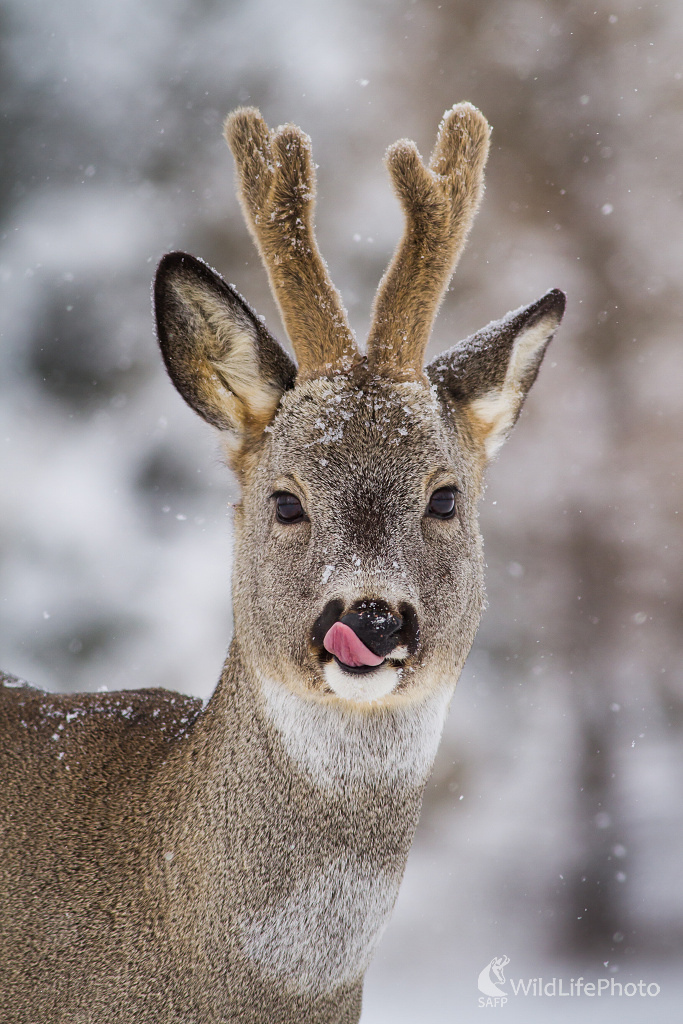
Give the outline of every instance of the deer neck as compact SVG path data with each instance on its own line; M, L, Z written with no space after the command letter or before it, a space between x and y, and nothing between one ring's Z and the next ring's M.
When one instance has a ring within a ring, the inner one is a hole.
M229 940L240 963L280 985L318 994L356 983L363 976L393 907L419 815L423 790L435 754L452 687L427 699L423 705L372 713L307 700L287 691L278 680L261 678L244 665L238 645L234 642L219 687L202 715L187 750L196 784L204 788L207 820L213 821L211 857L221 859L223 887L240 894L240 909L227 908ZM224 907L229 896L217 889L213 878L211 900ZM192 811L192 828L183 827L184 835L200 836L195 804ZM216 750L222 767L216 771Z
M247 665L237 642L233 641L218 687L196 724L193 747L206 751L213 761L220 761L220 771L209 772L211 780L223 780L220 788L226 788L237 772L240 789L268 785L270 792L287 794L288 800L296 803L300 797L307 805L312 797L330 807L365 806L366 800L380 799L402 803L409 791L421 794L433 764L454 686L453 678L414 703L389 707L356 706L337 700L329 703L293 693L279 680L262 675Z
M270 735L290 767L320 793L321 797L332 803L344 795L383 792L383 799L391 792L401 801L408 791L417 790L421 793L434 760L453 686L431 694L420 704L380 709L346 706L340 701L329 703L301 697L286 688L276 679L261 677L259 681L263 720Z

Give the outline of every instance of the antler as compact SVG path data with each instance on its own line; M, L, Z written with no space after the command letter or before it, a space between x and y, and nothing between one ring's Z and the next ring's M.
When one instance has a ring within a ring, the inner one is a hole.
M312 224L315 195L315 177L309 137L294 125L285 125L271 132L256 108L242 108L233 112L226 121L225 134L236 161L240 180L241 200L246 219L257 244L287 331L299 363L299 374L308 375L329 364L351 365L359 356L340 296L333 285L316 243Z
M425 351L434 319L464 244L483 192L483 172L488 152L489 126L482 114L470 103L461 103L446 112L440 125L435 147L427 167L423 163L415 143L402 139L388 149L386 161L406 217L404 235L378 288L368 343L368 360L377 372L397 371L421 374Z

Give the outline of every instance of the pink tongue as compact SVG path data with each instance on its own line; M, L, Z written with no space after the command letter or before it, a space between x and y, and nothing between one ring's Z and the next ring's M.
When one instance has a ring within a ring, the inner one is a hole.
M383 662L384 658L374 654L362 642L351 628L345 624L338 621L329 629L324 638L323 643L326 650L333 655L342 663L351 667L370 666L378 666Z

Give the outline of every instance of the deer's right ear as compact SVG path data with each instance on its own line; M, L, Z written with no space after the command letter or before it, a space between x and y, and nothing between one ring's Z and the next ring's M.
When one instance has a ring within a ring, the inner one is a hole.
M474 434L481 441L486 460L494 456L516 422L527 394L536 377L545 351L563 316L566 299L561 291L554 289L530 305L521 308L494 322L433 360L425 369L429 379L443 400L456 402L468 417Z
M260 434L273 418L283 393L294 385L297 368L241 296L203 262L185 253L174 252L163 256L157 271L154 288L154 300L159 343L166 368L176 388L188 404L211 425L231 434L229 448L239 448L241 443Z

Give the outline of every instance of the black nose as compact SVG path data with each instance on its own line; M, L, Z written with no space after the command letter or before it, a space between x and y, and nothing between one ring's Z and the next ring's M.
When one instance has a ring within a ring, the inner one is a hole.
M352 629L370 651L379 656L386 657L401 643L400 634L403 624L403 616L394 612L385 602L373 600L363 600L358 602L339 620Z
M417 612L410 604L402 603L397 610L393 609L385 602L373 599L358 600L343 616L344 606L341 600L335 599L328 602L322 612L314 623L311 636L313 646L322 651L325 635L335 622L340 621L350 627L371 651L381 657L387 657L398 647L405 647L410 655L414 654L419 646L419 633Z

